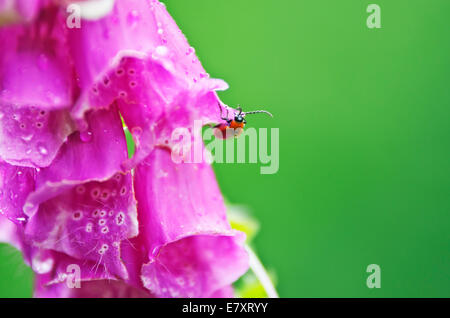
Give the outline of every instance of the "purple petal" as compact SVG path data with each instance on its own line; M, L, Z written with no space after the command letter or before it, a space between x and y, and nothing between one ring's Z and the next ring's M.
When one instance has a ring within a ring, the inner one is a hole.
M17 232L17 225L12 222L9 219L2 215L0 215L0 243L6 243L11 245L15 247L19 250L21 250L22 244L22 243L19 236Z
M18 25L0 28L0 40L2 47L0 54L0 158L12 164L34 167L43 167L48 166L56 155L59 148L74 128L68 112L73 103L75 79L70 56L65 41L64 19L55 8L51 7L42 11L37 20L30 24Z
M35 106L47 110L71 107L75 80L69 52L64 41L65 33L62 27L66 23L53 12L43 11L43 18L30 25L22 26L16 26L0 28L0 40L4 43L4 48L0 53L0 74L2 75L0 83L1 88L0 99L3 103L13 104L19 107Z
M227 84L220 80L209 79L186 39L166 10L164 5L155 0L147 1L137 1L125 0L117 1L112 13L98 21L83 21L83 28L69 30L70 43L75 57L75 63L80 76L81 95L72 112L75 118L81 123L85 112L92 108L103 108L117 102L123 117L137 144L136 154L133 160L125 164L124 168L130 168L148 156L156 144L163 143L170 137L169 127L178 127L182 118L184 127L194 119L206 119L210 122L219 120L218 99L215 90L227 88ZM172 120L172 126L165 125L168 120Z
M67 297L150 297L150 294L142 288L136 289L126 284L122 281L115 281L115 277L111 276L107 271L99 270L100 264L95 262L84 259L81 260L73 258L65 254L50 250L43 249L29 245L25 242L23 232L21 228L4 217L0 215L0 242L10 243L22 252L26 263L32 268L35 273L34 296L42 298ZM79 285L74 285L79 281Z
M78 297L82 298L91 297L114 297L118 298L127 297L150 297L149 292L143 288L135 288L116 278L100 268L100 264L95 262L84 259L75 259L63 253L47 250L39 250L34 247L32 257L32 266L36 274L34 288L34 297L45 298L66 298ZM49 268L50 266L51 270L44 270Z
M225 207L211 167L207 163L195 164L176 164L172 162L170 152L167 148L157 147L146 160L135 169L135 190L138 201L139 222L142 227L139 239L148 252L149 262L142 267L142 279L145 287L157 297L207 297L222 288L229 285L243 274L248 268L248 256L243 246L245 234L231 230L226 218Z
M120 245L122 240L138 235L136 205L132 191L131 173L124 175L119 173L107 181L86 183L66 191L58 196L41 204L38 211L27 223L25 233L28 241L41 248L59 251L77 259L93 261L99 271L125 278L128 276L120 256Z
M11 164L32 167L46 167L52 162L62 144L73 130L73 126L68 111L64 110L47 111L34 107L20 108L10 105L0 103L0 157L4 160Z
M148 298L152 296L149 293L135 288L122 281L110 280L95 280L82 282L80 288L69 288L66 284L62 283L45 286L45 280L38 275L36 279L36 287L34 293L34 298Z
M158 253L152 257L149 263L144 265L142 269L142 279L145 287L149 289L151 293L161 297L209 297L219 290L235 281L246 272L248 267L247 256L241 245L244 240L244 236L194 235L163 246Z
M90 181L104 181L109 179L121 170L121 164L127 157L127 150L125 137L120 117L116 110L112 109L110 110L102 110L91 112L87 115L87 120L89 124L89 129L85 132L81 134L77 132L72 134L67 142L61 148L57 156L49 167L41 169L36 180L36 191L30 194L24 209L26 214L30 216L36 212L40 203L58 195L64 191L77 185Z
M34 271L42 273L48 272L52 269L53 263L53 258L49 256L50 251L41 250L38 248L32 246L26 242L24 235L24 231L23 224L14 223L2 215L0 215L0 243L7 243L13 246L21 252L22 252L25 263L33 268Z
M227 286L219 290L218 290L211 295L210 298L235 298L234 290L232 286L230 285L231 286Z
M34 190L36 169L25 167L14 166L4 162L0 161L0 214L5 216L12 221L19 224L25 222L27 218L23 211L23 207L26 199L30 192Z
M164 64L185 78L187 73L198 79L202 78L204 70L181 32L166 10L164 5L155 0L145 1L123 0L116 2L113 11L106 17L98 21L83 21L83 28L69 30L70 42L75 58L75 62L79 71L81 87L84 91L95 98L95 84L99 85L109 71L117 67L122 57L130 57L142 59L165 57ZM85 111L89 105L80 105L76 113ZM119 67L116 75L126 74ZM105 102L106 106L112 102Z

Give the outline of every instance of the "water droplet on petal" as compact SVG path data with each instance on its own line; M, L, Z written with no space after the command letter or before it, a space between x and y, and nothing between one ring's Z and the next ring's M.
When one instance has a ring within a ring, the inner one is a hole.
M157 54L161 56L165 56L167 54L168 50L169 49L165 46L157 46L155 50Z
M195 52L195 49L193 47L189 47L187 51L186 50L186 55L189 55Z
M92 132L88 131L85 131L80 133L80 139L84 142L90 142L92 139Z
M53 265L53 259L51 258L49 258L45 260L41 260L37 257L32 260L32 266L33 270L39 274L43 274L47 273L52 269Z
M26 222L26 219L24 217L19 217L15 219L20 223L22 223Z
M132 27L135 27L137 22L140 20L139 12L137 10L133 10L128 14L127 19L128 24Z
M29 142L33 137L33 134L28 134L30 135L26 135L21 137L23 141L24 140L25 142Z
M38 145L38 147L37 148L39 153L44 156L48 154L48 151L46 147L42 145Z

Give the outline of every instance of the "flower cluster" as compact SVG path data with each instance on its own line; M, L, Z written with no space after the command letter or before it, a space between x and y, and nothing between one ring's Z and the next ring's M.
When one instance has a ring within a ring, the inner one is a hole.
M215 91L228 88L223 81L209 78L186 39L162 4L156 0L118 0L107 14L97 19L82 19L80 28L68 28L66 6L71 2L50 0L1 1L0 6L0 112L0 240L9 242L22 251L25 260L35 272L35 297L211 297L232 296L231 284L248 270L248 256L244 246L245 234L231 229L225 213L225 206L211 167L206 163L174 163L171 159L171 133L175 127L189 127L194 118L216 123L220 118L217 110L218 98ZM128 156L124 124L132 135L137 149L132 157ZM80 284L68 285L68 270L74 266L79 269Z

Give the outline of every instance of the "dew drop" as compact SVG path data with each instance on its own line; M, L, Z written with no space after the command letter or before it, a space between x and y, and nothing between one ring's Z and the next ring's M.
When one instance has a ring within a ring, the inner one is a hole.
M25 223L26 221L27 220L23 217L17 217L16 220L17 221L20 223Z
M85 131L80 133L80 139L84 142L90 142L92 139L92 132L88 131Z
M131 27L135 27L137 22L138 22L140 18L139 13L137 10L130 11L127 17L127 21L128 23Z
M165 56L167 54L168 50L166 46L159 46L157 47L156 47L155 51L158 55L163 56Z
M24 140L25 142L29 142L33 137L33 134L28 134L30 135L26 135L21 137L23 141Z
M39 274L43 274L47 273L52 269L53 265L53 259L51 258L49 258L45 260L40 260L39 257L37 257L32 260L32 266L33 270Z
M48 153L48 151L46 147L42 145L38 145L38 151L41 155L46 156Z
M195 52L195 49L193 47L189 47L187 51L186 50L186 55L189 55Z

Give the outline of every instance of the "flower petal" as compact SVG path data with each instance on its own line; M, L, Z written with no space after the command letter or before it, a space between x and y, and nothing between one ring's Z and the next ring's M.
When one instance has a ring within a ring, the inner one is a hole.
M125 174L118 173L108 181L100 182L89 182L66 191L58 196L40 204L39 210L27 223L25 232L27 240L42 248L63 252L72 257L82 260L94 261L98 270L124 278L128 276L120 256L120 244L122 240L138 235L136 204L132 191L131 173Z
M98 21L83 21L83 28L69 30L70 42L79 74L82 91L72 113L82 128L85 112L92 108L105 108L117 101L121 113L137 145L136 153L133 160L125 163L124 168L129 169L148 156L156 144L163 142L170 137L169 127L178 127L180 116L171 117L182 111L185 123L191 124L193 119L206 119L210 122L219 120L218 98L214 90L225 89L229 86L221 80L209 79L189 44L163 5L156 0L144 1L123 0L117 2L111 14ZM172 121L172 126L167 127L166 121Z
M45 279L38 275L36 279L36 286L34 293L34 298L148 298L152 296L149 293L145 291L137 289L127 284L123 281L111 280L94 280L82 282L80 288L69 288L66 284L62 283L49 285L45 286Z
M217 291L237 280L247 269L247 256L241 245L244 239L244 235L231 236L219 235L194 235L166 245L161 248L158 254L153 256L148 264L144 265L142 269L142 279L145 287L159 297L210 297Z
M149 262L142 267L142 279L145 287L158 297L208 297L216 291L231 284L248 269L248 257L243 245L245 237L243 233L231 230L226 218L225 207L211 167L207 163L195 164L176 164L172 162L170 152L167 148L157 147L145 161L137 166L135 173L135 190L138 201L139 220L142 230L138 238L147 251Z
M89 129L85 132L81 134L77 132L72 134L69 139L61 148L57 156L49 167L41 169L36 180L36 190L28 196L24 210L27 215L31 216L37 211L39 204L50 199L79 184L91 181L104 181L109 179L121 170L121 164L127 157L127 152L126 141L119 113L114 109L90 112L87 116L89 125Z
M0 215L3 215L12 221L18 224L25 222L27 218L23 211L23 207L26 199L30 192L34 190L35 183L34 179L36 174L35 169L26 167L14 166L0 160Z
M2 47L0 54L0 158L12 164L34 167L43 167L48 166L56 155L59 148L73 130L74 126L69 115L69 109L72 105L75 87L75 77L69 52L65 42L64 18L55 7L49 7L41 12L40 16L33 23L6 27L0 29L0 40Z
M83 28L69 30L70 42L79 74L81 87L86 95L95 95L95 85L100 84L109 71L116 68L122 57L129 57L145 59L151 58L152 54L156 58L166 56L165 65L173 69L177 74L181 74L186 78L186 71L192 78L190 82L194 83L193 77L200 79L204 70L193 52L186 39L166 10L164 5L156 0L144 1L128 0L116 1L113 11L106 17L98 21L83 21ZM82 113L91 107L83 98L74 113L78 114ZM108 106L112 101L108 101L103 105ZM118 75L125 74L117 69Z
M36 274L34 286L34 297L44 298L65 297L149 297L151 296L144 288L138 289L128 285L123 281L116 281L114 277L109 272L99 269L100 264L95 262L84 259L77 259L56 251L43 249L27 244L24 238L24 234L21 226L13 223L5 217L0 216L0 242L8 243L14 246L23 253L25 262L30 266Z
M19 236L17 232L17 225L3 215L0 215L0 243L5 243L9 244L13 246L19 250L21 250L22 244L22 243Z
M25 107L19 108L12 105L2 104L0 101L0 157L9 163L16 165L39 168L50 165L62 144L73 130L73 126L68 111L62 110L47 111L33 107Z
M235 298L234 288L230 285L231 286L227 286L219 290L218 290L211 295L210 298Z

